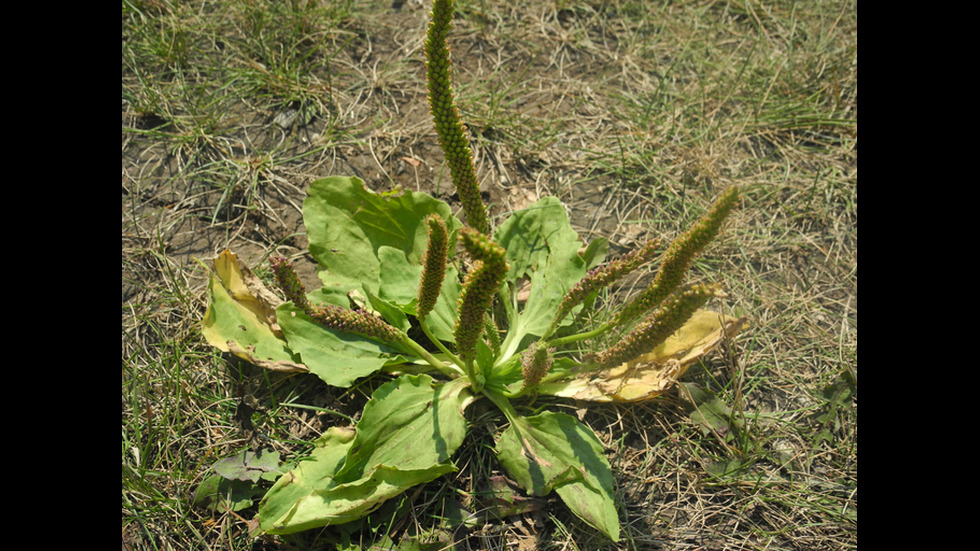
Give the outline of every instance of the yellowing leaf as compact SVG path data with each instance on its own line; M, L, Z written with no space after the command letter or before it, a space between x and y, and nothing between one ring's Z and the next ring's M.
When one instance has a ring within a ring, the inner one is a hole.
M541 393L584 400L603 402L618 401L643 401L657 397L672 386L686 371L690 366L712 350L724 339L731 337L748 327L748 322L743 318L737 319L706 310L699 310L681 329L652 351L626 363L595 373L587 373L570 382L542 386Z
M289 349L276 322L275 311L277 304L281 302L230 251L226 250L214 261L214 271L209 277L209 305L202 323L202 334L211 345L225 352L229 352L257 366L276 371L291 372L308 372L307 367L294 361L294 355Z
M275 332L280 333L276 324L276 317L275 310L282 302L278 297L264 286L259 278L253 274L245 264L238 260L237 255L226 249L214 260L215 272L230 295L240 306L254 313L259 319L263 319Z

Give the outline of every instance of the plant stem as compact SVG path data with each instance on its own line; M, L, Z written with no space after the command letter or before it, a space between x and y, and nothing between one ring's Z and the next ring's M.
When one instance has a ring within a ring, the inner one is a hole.
M474 392L480 392L483 390L486 381L481 372L476 369L477 366L473 360L466 360L463 364L463 368L472 386Z
M502 411L509 422L510 422L513 426L518 415L512 404L510 402L503 394L489 388L484 388L482 392L489 399Z
M424 334L428 337L431 342L436 346L457 366L463 365L462 360L448 349L441 340L436 337L431 331L428 325L424 319L420 319L419 322Z
M456 365L448 364L436 358L429 352L420 345L406 335L398 343L406 348L413 353L422 358L444 375L453 379L458 378L462 373Z
M592 338L602 334L616 326L617 324L613 321L602 325L593 330L557 338L547 342L547 346L552 347L557 347L576 342Z

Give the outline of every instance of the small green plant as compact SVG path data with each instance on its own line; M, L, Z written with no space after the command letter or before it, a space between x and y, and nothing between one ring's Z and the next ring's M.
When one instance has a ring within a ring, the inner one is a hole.
M302 207L312 255L319 264L322 287L308 293L287 259L272 257L271 269L286 301L279 300L228 250L216 259L209 286L210 302L203 324L203 335L215 346L267 369L313 373L330 386L349 387L361 378L384 372L392 377L375 390L354 427L331 427L316 441L312 454L280 477L260 502L256 523L258 532L284 534L360 519L402 492L456 470L452 457L467 436L466 408L477 399L488 399L503 413L509 425L496 438L496 454L504 470L523 490L538 497L555 491L573 513L615 542L620 536L613 477L600 440L587 426L568 414L548 411L525 413L521 403L542 395L597 401L636 401L657 396L721 339L742 329L744 322L702 309L707 301L723 294L717 285L685 283L686 273L696 255L716 236L740 197L734 187L722 193L701 220L667 247L652 284L602 324L590 326L584 313L599 292L661 253L657 239L618 259L605 263L605 240L584 244L572 227L560 200L547 196L492 228L479 192L466 132L453 96L447 36L455 7L453 0L435 0L425 46L429 103L442 149L463 206L466 224L454 215L449 205L423 193L375 194L356 178L336 176L314 182ZM581 345L612 334L615 344L582 356ZM517 290L531 289L525 300Z
M279 461L279 452L270 451L257 453L250 451L244 451L232 456L218 460L212 467L214 474L205 479L197 488L193 500L193 504L216 510L224 510L239 511L252 506L254 500L262 497L265 491L258 486L259 480L268 481L276 481L283 473Z

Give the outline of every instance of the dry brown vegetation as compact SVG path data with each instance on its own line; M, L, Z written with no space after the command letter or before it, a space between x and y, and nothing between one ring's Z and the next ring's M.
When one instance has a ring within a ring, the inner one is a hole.
M693 277L724 283L730 297L716 306L751 321L750 329L683 378L714 393L732 413L726 427L710 429L699 423L682 388L642 405L589 407L567 402L557 405L581 416L604 440L617 481L624 540L616 546L577 522L556 500L543 500L535 511L441 533L444 543L463 549L848 549L857 547L857 122L857 6L849 2L651 2L624 0L492 2L461 0L450 40L456 65L459 102L472 136L481 186L495 220L547 194L562 198L584 240L607 237L614 256L653 236L676 237L728 185L743 187L743 205L693 270ZM307 285L317 282L300 211L308 182L330 175L358 176L379 193L400 189L426 191L458 207L426 107L422 46L429 6L416 1L317 2L128 0L123 2L122 95L122 539L126 549L321 549L338 531L291 540L249 538L245 522L255 511L215 512L189 504L213 461L251 447L274 449L293 460L328 426L350 422L372 385L336 390L309 378L270 374L223 356L203 342L198 328L206 306L206 265L228 247L263 276L273 251L295 260ZM486 445L503 420L480 408L472 411L475 439L458 452L459 471L406 496L404 514L385 527L351 533L351 541L366 548L386 534L405 537L439 528L448 503L468 504L495 467ZM648 275L618 289L628 295Z

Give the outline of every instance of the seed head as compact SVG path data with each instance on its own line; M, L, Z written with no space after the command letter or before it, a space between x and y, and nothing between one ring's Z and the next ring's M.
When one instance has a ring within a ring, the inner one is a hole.
M556 327L574 307L581 303L592 294L606 287L651 260L655 255L660 239L652 239L639 248L628 253L619 259L593 269L581 280L575 284L565 296L552 322L552 326Z
M460 295L458 317L454 332L458 353L464 361L470 361L475 358L476 346L483 329L486 316L495 296L508 270L505 249L474 229L464 228L460 230L459 238L465 250L476 259L473 269L466 275Z
M554 348L549 348L540 341L536 341L525 352L522 357L522 364L523 388L533 393L550 368L553 363L553 356Z
M696 255L717 236L724 220L735 207L739 199L738 188L730 187L723 192L704 216L686 232L677 238L669 247L664 256L661 266L652 283L621 311L617 320L617 325L626 325L646 312L656 307L668 296L681 285Z
M423 262L423 270L420 282L417 312L417 316L423 320L434 307L441 291L441 287L445 276L448 251L448 232L445 223L439 215L431 214L426 219L428 238L428 243Z
M447 41L448 30L451 26L455 5L454 0L435 0L424 46L426 56L428 100L436 131L455 187L462 203L468 225L484 234L489 234L489 223L485 206L481 198L472 155L465 128L455 101L451 80L451 61Z
M631 360L652 350L680 328L695 312L720 291L720 286L699 284L676 292L666 299L661 306L640 323L622 340L598 355L597 362L604 367L611 367Z
M305 311L311 306L307 300L304 286L293 268L291 263L281 256L274 256L270 258L270 264L274 274L277 284L283 292L288 300L292 301L297 307Z
M397 342L405 335L396 328L364 311L347 309L331 304L321 304L311 307L307 313L316 323L338 331L358 334L388 342Z

